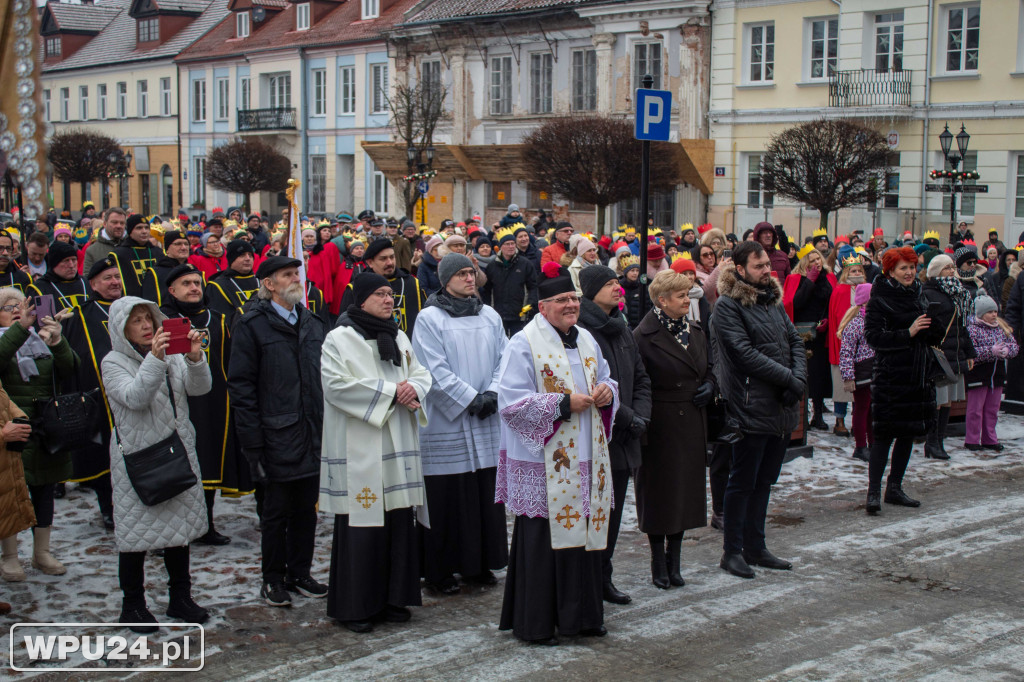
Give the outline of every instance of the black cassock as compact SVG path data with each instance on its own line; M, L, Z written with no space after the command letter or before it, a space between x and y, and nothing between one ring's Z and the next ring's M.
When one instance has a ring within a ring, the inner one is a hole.
M70 480L82 482L97 478L109 472L109 446L113 422L101 381L101 363L106 354L112 350L107 326L109 318L109 307L113 301L101 300L94 291L89 300L80 307L74 309L74 316L65 324L64 333L71 347L79 355L80 361L75 377L60 377L63 392L88 391L100 387L101 402L99 414L102 442L85 444L73 450L74 477Z
M164 255L148 268L143 276L141 297L147 300L155 302L158 306L162 306L171 298L165 284L167 275L176 267L181 264L177 260Z
M125 296L143 297L143 281L148 269L154 267L158 260L164 256L162 249L148 244L142 247L133 245L116 247L113 252L117 260Z
M243 308L250 299L254 298L255 294L259 287L259 282L255 275L241 275L228 268L211 279L207 287L207 294L210 308L224 316L228 330L233 328L235 317L243 312Z
M307 280L306 284L307 302L307 308L324 322L328 331L334 328L334 321L330 312L324 301L323 293L311 282Z
M52 272L48 272L36 279L25 293L29 295L53 295L55 308L58 312L65 309L80 307L89 299L92 291L84 277L78 276L71 280L63 280L59 278Z
M209 342L204 349L212 374L212 388L206 394L188 397L189 415L196 432L196 449L205 490L221 490L222 494L237 495L252 493L254 489L248 466L238 452L227 386L227 367L230 355L230 338L224 316L199 304L196 311L188 311L175 299L167 297L161 311L170 318L180 317L189 319L193 328L208 331Z

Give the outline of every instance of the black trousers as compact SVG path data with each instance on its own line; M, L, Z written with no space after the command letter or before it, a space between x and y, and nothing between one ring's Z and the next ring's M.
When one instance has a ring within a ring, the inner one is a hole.
M888 481L889 485L901 486L903 478L909 462L913 445L913 437L905 436L905 437L878 439L871 446L869 462L869 492L880 492L881 479L888 461L890 446L892 449L892 459Z
M715 443L712 448L708 469L708 474L712 500L712 511L716 514L722 515L726 488L728 483L732 456L732 445L724 443Z
M757 553L765 549L765 524L771 489L778 479L789 439L789 433L782 437L752 433L733 445L731 468L723 504L724 522L724 551L730 555L744 551Z
M608 529L607 545L602 554L602 574L604 582L610 582L613 573L612 558L620 528L630 474L629 469L612 469L612 475L614 506L612 512Z
M146 552L119 552L119 581L126 607L144 607L146 603L144 585L144 569ZM189 567L189 546L167 547L164 552L164 561L168 576L168 584L171 597L190 594L191 583Z
M97 496L98 506L102 514L108 514L112 515L113 511L112 496L112 488L110 474L107 473L99 477L82 483L82 487L88 487L94 490Z
M36 527L44 528L52 526L54 513L54 484L48 483L40 485L29 485L28 487L36 518Z
M319 477L315 475L296 480L284 482L269 481L264 484L264 500L260 523L262 535L262 570L264 582L277 583L283 582L286 576L297 578L309 576L314 548L316 520L315 506L318 500L319 486Z

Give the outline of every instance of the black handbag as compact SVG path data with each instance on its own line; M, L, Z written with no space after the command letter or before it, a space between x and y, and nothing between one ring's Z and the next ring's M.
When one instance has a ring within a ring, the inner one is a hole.
M707 432L707 439L708 443L716 442L730 444L739 440L739 436L728 426L727 411L727 400L719 394L706 406Z
M89 442L101 443L100 403L102 399L99 388L84 392L78 391L58 395L55 372L51 376L53 383L53 397L47 400L36 400L36 417L33 421L33 428L40 433L41 444L49 454L53 455L73 449Z
M858 387L870 384L872 380L874 358L872 357L861 361L854 363L854 383Z
M115 426L115 435L124 460L128 477L139 499L148 507L167 501L197 484L198 479L190 464L187 451L176 430L177 413L175 403L175 398L168 373L165 377L175 421L171 435L152 445L133 453L125 453Z
M930 346L931 358L934 364L931 374L935 386L938 388L949 386L957 383L958 379L957 374L953 369L944 352L941 347L949 333L949 331L957 318L956 312L954 313L942 339L937 346Z

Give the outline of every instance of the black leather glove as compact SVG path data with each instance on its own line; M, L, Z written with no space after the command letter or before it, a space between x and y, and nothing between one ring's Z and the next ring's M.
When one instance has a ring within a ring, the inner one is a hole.
M645 432L647 428L647 421L637 415L634 415L628 427L629 433L635 438L640 438Z
M497 412L497 393L492 391L488 391L478 395L484 398L483 404L476 415L480 420L485 419L491 416Z
M258 457L249 460L249 465L251 478L254 483L265 483L267 480L267 476L266 472L260 463Z
M782 392L781 401L785 407L789 407L799 402L803 396L803 392L802 390L798 393L788 388Z
M704 383L698 388L693 397L692 401L697 408L702 408L710 404L713 394L713 384L709 381Z
M486 399L484 393L478 393L473 399L467 409L470 416L475 416L483 409Z

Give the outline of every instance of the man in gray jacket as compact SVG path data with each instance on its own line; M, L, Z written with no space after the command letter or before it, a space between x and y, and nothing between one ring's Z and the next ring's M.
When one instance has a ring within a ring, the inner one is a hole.
M96 240L88 246L85 252L82 271L87 274L95 262L102 260L119 246L125 235L127 216L126 211L119 207L110 207L104 211L103 216L104 224Z

